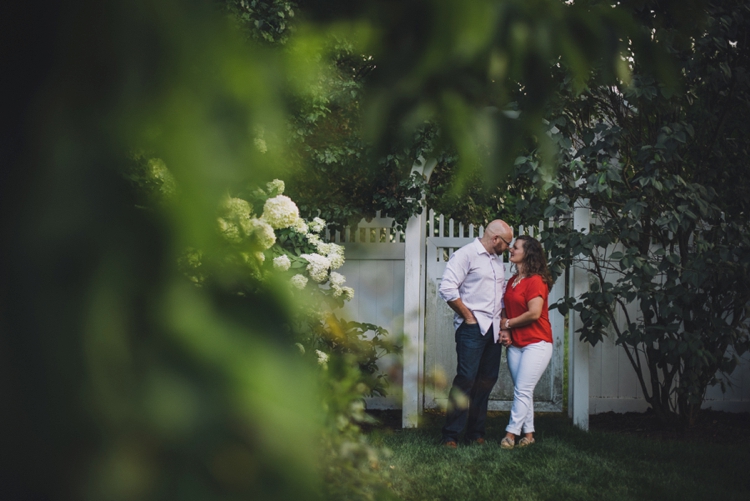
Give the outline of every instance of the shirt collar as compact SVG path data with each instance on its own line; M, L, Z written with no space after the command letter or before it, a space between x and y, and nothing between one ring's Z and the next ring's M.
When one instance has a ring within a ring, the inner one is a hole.
M495 257L496 255L488 252L481 242L480 238L476 237L474 243L477 254L486 254L490 256L491 257Z

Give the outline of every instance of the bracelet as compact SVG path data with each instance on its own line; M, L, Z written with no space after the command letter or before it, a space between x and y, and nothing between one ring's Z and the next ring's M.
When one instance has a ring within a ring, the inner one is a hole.
M505 325L506 329L510 329L510 324L509 326L510 320L511 319L506 319Z

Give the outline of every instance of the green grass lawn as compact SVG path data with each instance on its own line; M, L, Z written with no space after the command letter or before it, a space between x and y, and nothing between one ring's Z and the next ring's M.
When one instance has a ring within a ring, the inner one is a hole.
M412 430L378 430L371 434L372 441L391 449L392 455L386 462L396 494L403 500L642 500L750 500L750 444L720 445L710 443L700 444L676 441L658 441L611 433L583 432L573 427L565 417L555 414L536 416L537 443L525 449L501 450L498 443L508 419L508 413L493 413L488 420L488 443L483 446L461 446L456 450L440 447L439 442L443 416L435 414L426 414L421 428Z

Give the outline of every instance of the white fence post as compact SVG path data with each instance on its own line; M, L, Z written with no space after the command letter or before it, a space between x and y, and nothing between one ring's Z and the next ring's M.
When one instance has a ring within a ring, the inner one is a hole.
M414 428L418 426L418 419L423 406L424 352L425 277L425 266L426 210L420 214L412 216L408 222L405 233L404 290L404 324L402 428ZM421 157L411 170L423 175L428 179L436 164L435 160L424 161Z
M579 340L576 330L580 327L580 315L575 311L571 309L569 319L569 388L568 411L569 415L573 420L574 425L584 430L588 430L589 426L589 344ZM569 288L571 296L577 298L589 290L588 273L585 261L580 260L570 268L570 283ZM590 229L590 221L591 215L588 200L578 200L575 206L573 216L573 226L575 230L587 234Z

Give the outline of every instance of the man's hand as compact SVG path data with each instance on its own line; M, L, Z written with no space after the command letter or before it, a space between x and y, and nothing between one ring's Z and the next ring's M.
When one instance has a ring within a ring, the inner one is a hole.
M505 329L500 329L499 343L506 347L507 347L511 344L512 340L511 335L511 330Z
M466 324L477 324L478 322L472 311L463 304L461 297L454 300L447 302L448 306L455 312L463 318Z

